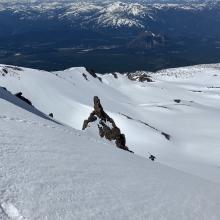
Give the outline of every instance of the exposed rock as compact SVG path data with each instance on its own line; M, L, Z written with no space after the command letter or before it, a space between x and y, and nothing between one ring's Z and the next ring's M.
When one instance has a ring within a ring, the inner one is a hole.
M188 90L195 93L202 93L202 91L200 90Z
M84 73L81 75L88 81L87 75Z
M146 74L143 75L142 74L139 78L139 81L142 82L146 81L149 82L153 82L153 79L152 81L151 77Z
M115 73L111 73L114 77L116 80L118 77L119 76Z
M143 82L147 81L148 82L153 82L153 81L150 75L149 75L145 72L139 72L141 71L133 73L128 73L127 75L128 79L134 81Z
M97 78L97 76L94 69L90 69L86 68L86 71L91 74L94 78Z
M8 72L8 70L4 68L2 70L6 75Z
M95 115L95 111L93 111L90 115L88 119L86 121L85 119L83 125L82 130L85 130L90 122L93 122L97 120L97 117Z
M174 102L179 103L182 101L179 99L174 99Z
M84 78L88 81L87 75L84 73L82 74Z
M136 120L133 118L127 115L120 113L119 114L121 115L127 118L127 119L135 121L140 123L158 132L162 135L168 140L172 139L171 138L171 135L168 134L162 131L161 131L158 129L147 123L140 120Z
M94 98L94 110L90 115L87 120L84 121L82 129L84 130L88 128L89 123L92 123L98 120L99 120L98 125L97 123L97 128L99 132L100 137L105 138L110 141L115 141L116 146L121 149L131 152L127 146L126 145L126 139L124 134L122 134L120 130L116 125L113 119L109 117L105 111L104 111L99 98L96 95Z
M149 158L149 159L153 161L157 158L153 155L150 155Z
M28 104L32 106L32 105L31 101L26 98L23 96L22 97L22 92L20 92L14 95L17 97Z
M164 132L161 132L162 135L168 140L170 140L171 136L168 134Z
M52 112L51 114L50 112L49 117L53 118L54 117Z
M4 67L8 67L6 68L14 70L19 71L23 71L22 67L21 69L20 67L7 65L7 66Z
M102 84L102 78L100 77L98 77L99 80Z
M220 87L218 86L211 86L206 88L213 89L220 89Z
M100 82L102 82L102 78L98 76L96 75L98 74L96 74L94 69L90 69L86 68L86 70L89 74L90 72L90 76L91 75L95 78L99 79Z

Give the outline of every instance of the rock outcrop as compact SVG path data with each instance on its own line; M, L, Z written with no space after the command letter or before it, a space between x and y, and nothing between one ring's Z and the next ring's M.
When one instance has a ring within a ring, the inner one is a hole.
M86 71L93 77L99 79L100 82L102 82L102 78L98 76L97 75L95 72L95 70L93 69L86 68Z
M154 82L151 76L147 74L147 73L143 71L144 72L140 71L138 71L134 73L128 73L127 75L128 79L132 81L145 82L145 81L148 82Z
M83 126L83 130L87 129L89 124L94 122L97 121L97 128L99 132L100 137L105 138L110 141L115 141L115 143L117 147L126 151L133 152L129 150L129 149L126 145L126 139L124 134L122 134L120 130L116 125L113 119L109 117L107 113L104 111L99 98L96 95L94 98L94 110L90 115L87 120L84 121Z
M18 92L20 93L16 93L15 96L23 101L27 103L27 104L32 106L32 102L26 98L22 95L22 92Z

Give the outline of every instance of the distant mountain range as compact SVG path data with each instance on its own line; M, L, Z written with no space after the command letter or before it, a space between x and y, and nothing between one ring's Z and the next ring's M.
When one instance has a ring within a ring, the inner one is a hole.
M69 1L0 1L0 62L17 65L27 65L31 67L41 68L49 70L67 68L71 66L88 66L96 69L100 72L125 71L132 71L140 69L151 70L194 64L220 62L220 1L139 1L135 2L129 1ZM123 65L128 63L134 63L131 65ZM153 33L150 35L146 36L146 33ZM156 36L160 36L156 40Z
M175 28L174 21L168 20L170 17L182 14L183 18L177 18L184 21L185 17L191 13L195 13L195 16L200 16L204 13L208 13L213 10L218 10L220 7L219 1L157 1L153 3L149 3L152 1L138 1L134 3L123 1L94 1L74 1L76 2L68 1L20 1L0 2L0 9L1 13L5 12L12 13L20 20L34 20L34 21L42 19L51 20L55 19L61 22L67 22L70 26L88 29L99 29L112 27L113 28L119 28L132 27L134 28L145 29L157 24L163 25L169 21L170 28ZM219 13L215 14L209 15L208 19L214 19L219 16ZM193 15L191 15L191 19L193 19ZM172 13L168 12L172 11Z

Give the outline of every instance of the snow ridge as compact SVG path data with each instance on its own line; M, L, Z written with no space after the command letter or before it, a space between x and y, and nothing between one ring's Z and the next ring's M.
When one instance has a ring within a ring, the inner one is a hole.
M76 129L81 130L84 121L93 110L93 97L98 95L107 114L112 118L125 136L128 148L139 156L148 157L148 152L157 156L159 162L203 177L213 181L220 182L219 175L219 140L218 136L219 124L216 119L219 115L220 83L219 64L214 65L204 65L172 69L151 73L139 72L132 74L118 74L118 73L102 75L87 72L85 68L71 68L67 70L52 73L44 71L22 68L12 68L1 64L0 71L0 85L7 88L13 95L21 91L24 96L32 102L35 109L31 106L24 106L20 103L16 104L48 120L55 120L60 123ZM53 113L54 118L52 119L47 115ZM87 131L83 131L85 135L91 135ZM95 135L94 139L100 139ZM112 142L108 142L113 146ZM40 90L38 85L41 85Z
M51 73L44 71L15 67L9 68L5 65L0 66L0 86L8 88L9 92L0 87L0 219L6 220L22 220L49 219L53 220L86 219L106 220L115 219L125 220L142 219L192 220L209 219L218 220L220 216L219 206L220 202L219 173L219 122L215 119L219 118L220 76L218 65L200 66L167 70L156 73L146 73L153 81L130 80L128 76L119 74L95 75L88 72L83 68L73 68L63 71ZM92 99L95 94L100 96L106 111L116 122L126 135L128 143L140 157L117 148L109 141L98 138L86 131L81 130L82 122L92 110ZM26 103L12 95L20 91L34 104L27 109ZM43 112L45 117L50 112L54 112L54 119L49 119L33 112L33 106ZM152 162L145 158L148 151L156 154L157 158L156 162ZM169 141L157 131L164 131L173 136ZM191 73L184 77L182 72ZM7 68L7 73L2 70ZM151 127L144 125L148 123Z

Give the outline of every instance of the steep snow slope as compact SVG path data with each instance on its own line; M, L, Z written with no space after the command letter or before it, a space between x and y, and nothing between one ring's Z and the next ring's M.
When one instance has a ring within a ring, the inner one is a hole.
M112 219L156 219L167 219L171 220L182 219L192 220L209 219L216 220L220 218L220 190L219 185L156 163L151 162L145 159L113 147L106 142L91 137L82 132L53 122L42 118L33 113L24 109L26 105L6 91L0 88L0 175L0 219L5 220L41 220L46 219L50 220L89 219L103 220Z
M154 82L150 83L146 82L130 81L126 75L118 75L114 76L111 74L101 76L102 82L88 73L84 68L72 68L67 70L54 73L23 68L18 70L2 65L0 71L5 76L0 76L0 86L3 86L13 93L23 92L24 96L31 100L34 106L47 115L52 112L56 120L77 129L82 129L83 122L88 116L92 110L93 101L93 96L98 95L106 112L113 118L119 127L126 136L128 147L137 154L148 158L148 151L156 156L158 161L162 163L206 178L211 180L220 182L220 146L219 135L220 125L219 121L220 115L220 65L197 66L185 68L173 69L162 71L155 74L149 72ZM2 69L6 69L7 75ZM143 73L135 73L139 76Z

